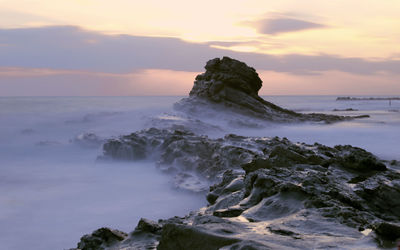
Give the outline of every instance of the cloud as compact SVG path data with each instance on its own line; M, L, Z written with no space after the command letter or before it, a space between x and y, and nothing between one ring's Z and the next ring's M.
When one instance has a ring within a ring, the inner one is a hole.
M335 70L354 74L369 75L385 72L400 74L400 59L390 59L379 61L371 61L361 58L344 58L325 54L311 56L294 54L282 56L245 52L237 52L224 49L213 48L208 44L191 43L175 38L135 36L125 35L107 35L80 29L72 26L54 26L50 27L15 29L0 29L0 44L6 44L6 46L0 46L0 67L47 68L61 70L76 70L111 73L129 73L136 70L149 69L160 69L182 71L201 72L207 60L217 57L228 56L244 61L249 65L259 70L265 70L295 74L314 74L318 72Z
M279 18L272 18L260 20L255 22L255 26L258 32L262 34L275 35L280 33L293 32L312 29L323 28L328 26L320 24L293 18L288 18L283 17Z
M358 75L335 71L322 72L317 75L296 75L270 71L259 71L260 77L265 80L265 82L259 94L263 95L335 95L339 96L364 95L374 96L381 95L393 95L400 92L400 84L398 84L398 76L390 74L368 75Z
M134 72L125 74L64 70L22 68L6 68L0 67L0 96L108 96L167 95L187 95L191 88L193 80L199 72L190 72L154 69L146 70L138 70Z

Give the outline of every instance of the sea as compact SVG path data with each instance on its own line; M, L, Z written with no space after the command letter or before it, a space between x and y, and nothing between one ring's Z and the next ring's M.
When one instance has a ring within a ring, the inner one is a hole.
M169 177L158 171L152 159L134 162L101 161L97 157L103 154L101 143L86 144L79 140L84 134L91 134L101 139L113 138L157 125L154 118L174 114L173 104L181 99L181 96L142 96L138 97L0 97L0 249L14 250L29 249L35 250L50 249L67 249L75 247L81 236L104 226L129 232L133 231L141 217L154 220L167 218L177 215L181 216L206 205L205 194L195 194L175 189L171 184ZM342 115L367 115L371 117L332 124L313 123L297 124L269 124L262 128L225 127L219 132L209 136L216 137L231 133L248 136L269 137L277 136L284 137L296 142L319 143L330 146L348 144L363 148L386 160L400 160L400 100L357 100L337 101L335 96L264 96L263 98L282 107L305 113L315 112Z

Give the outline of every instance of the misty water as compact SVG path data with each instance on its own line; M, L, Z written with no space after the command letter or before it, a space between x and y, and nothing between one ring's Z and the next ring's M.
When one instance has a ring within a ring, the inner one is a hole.
M159 172L151 159L137 162L117 162L96 160L102 152L101 146L77 143L74 139L83 133L93 133L102 138L114 137L157 125L153 118L174 113L172 105L182 97L0 97L0 249L64 249L75 247L81 236L103 226L115 228L128 232L132 231L141 217L152 219L166 218L176 215L182 215L206 205L204 195L185 192L173 188L168 177ZM287 125L267 124L264 128L252 129L236 127L228 127L221 121L214 119L204 119L208 123L223 126L223 130L208 136L217 137L230 133L253 136L275 136L286 137L291 140L312 143L317 142L331 146L339 144L349 144L367 149L381 158L389 160L394 159L400 160L400 101L365 101L337 101L335 96L271 96L264 98L281 106L301 112L319 112L344 115L358 115L369 114L370 118L332 124L317 124ZM351 108L357 111L332 111L336 109L343 110Z

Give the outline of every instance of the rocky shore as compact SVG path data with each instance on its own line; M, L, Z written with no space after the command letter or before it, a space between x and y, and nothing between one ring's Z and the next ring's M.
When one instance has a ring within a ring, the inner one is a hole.
M228 134L221 138L212 138L195 132L188 126L171 126L167 128L153 127L104 142L102 159L133 161L148 159L156 160L156 167L170 176L174 187L192 192L203 192L208 202L207 206L189 214L155 222L143 218L130 234L109 228L101 228L81 238L76 249L168 249L172 250L187 249L321 249L333 248L348 249L374 249L378 247L393 247L400 234L400 173L392 169L398 162L383 161L366 150L348 145L330 147L316 143L310 144L292 142L285 138L271 137L248 137ZM206 72L197 77L189 97L182 100L175 105L176 109L194 115L221 113L267 122L321 122L328 123L358 118L320 114L302 114L279 107L257 96L262 83L254 69L239 61L225 57L211 60L206 65Z
M161 130L153 128L108 141L104 146L104 157L126 160L137 160L149 157L157 160L159 169L171 175L176 187L197 192L204 191L208 183L215 183L208 188L207 198L208 206L186 216L153 222L145 219L141 220L135 230L129 234L103 228L83 237L78 244L79 249L154 249L272 249L281 247L297 249L344 247L352 248L376 240L378 245L387 246L400 237L400 174L388 168L390 164L379 159L365 150L347 145L343 146L328 147L317 143L310 145L302 143L293 143L284 138L245 137L229 135L219 139L212 139L181 130Z

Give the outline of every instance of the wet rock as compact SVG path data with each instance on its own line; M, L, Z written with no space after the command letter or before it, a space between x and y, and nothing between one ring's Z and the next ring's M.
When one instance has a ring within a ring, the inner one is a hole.
M335 160L335 162L342 166L342 167L361 172L376 171L383 171L387 170L385 164L381 161L377 160L377 158L370 153L363 149L355 147L349 145L341 146L339 145L334 147L342 152Z
M392 166L395 166L400 165L400 162L396 160L391 160L389 164Z
M235 169L242 172L240 165L250 160L257 153L249 149L243 148L243 145L236 145L235 138L228 138L224 140L209 139L208 137L196 135L189 131L183 130L172 130L151 128L151 129L141 131L116 139L112 139L106 142L103 147L104 153L103 158L110 158L122 160L139 160L144 159L149 156L153 159L157 159L157 164L160 169L173 175L174 186L178 188L189 190L196 192L202 192L207 190L210 183L217 181L221 177L223 172L228 169Z
M215 139L202 136L180 129L158 129L152 128L108 141L104 147L104 154L116 159L138 159L135 157L117 153L120 148L139 147L145 155L157 159L159 168L171 169L172 179L184 189L187 183L191 183L197 180L212 184L206 197L209 204L205 207L184 217L176 217L156 222L141 219L134 232L112 247L119 249L168 249L265 249L271 248L300 249L343 247L350 248L364 237L360 232L365 229L374 230L379 238L392 240L398 236L397 231L400 220L400 173L386 167L383 161L365 150L347 145L330 147L319 144L294 143L285 138L244 137L230 134L222 138ZM101 239L95 238L89 244L105 244ZM365 236L372 241L374 236ZM288 241L288 236L295 241Z
M77 246L78 249L85 250L100 250L105 249L110 246L125 239L125 238L129 235L125 233L120 231L107 228L100 228L93 232L92 234L83 236Z
M253 172L259 169L272 167L272 163L269 159L261 158L256 158L250 162L243 164L242 167L246 172L247 173Z
M241 240L232 238L211 233L211 232L199 229L199 228L189 226L172 224L164 225L160 242L157 248L159 250L183 250L187 249L198 250L206 249L215 250L219 249L224 246L233 244Z
M393 241L400 240L400 226L393 224L384 222L379 224L374 228L374 229L377 235L382 238L386 240Z
M285 236L290 236L295 238L299 237L298 234L292 231L285 229L274 226L272 227L267 227L268 230L273 233Z
M257 242L255 241L246 240L239 242L226 247L221 248L221 250L263 250L278 249L282 247L277 245L271 244L265 245ZM292 249L290 248L285 248L288 249Z
M121 140L117 139L113 139L109 140L103 145L104 155L106 157L111 157L116 159L127 160L138 160L145 159L147 155L147 143L146 138L141 138L137 133L132 133L131 135L125 136L121 138Z
M378 179L374 182L372 181L373 177L368 179L359 185L360 189L354 192L361 197L365 202L368 207L368 210L375 214L377 216L383 219L390 221L395 221L399 220L400 216L400 190L399 175L395 175L397 176L392 179L389 175L386 180Z
M135 232L145 232L152 233L156 234L161 232L162 226L159 224L153 221L143 218L141 218L136 228L135 227Z
M213 214L214 216L221 217L236 217L242 214L244 210L245 209L237 208L229 208L227 209L223 209L214 211Z

